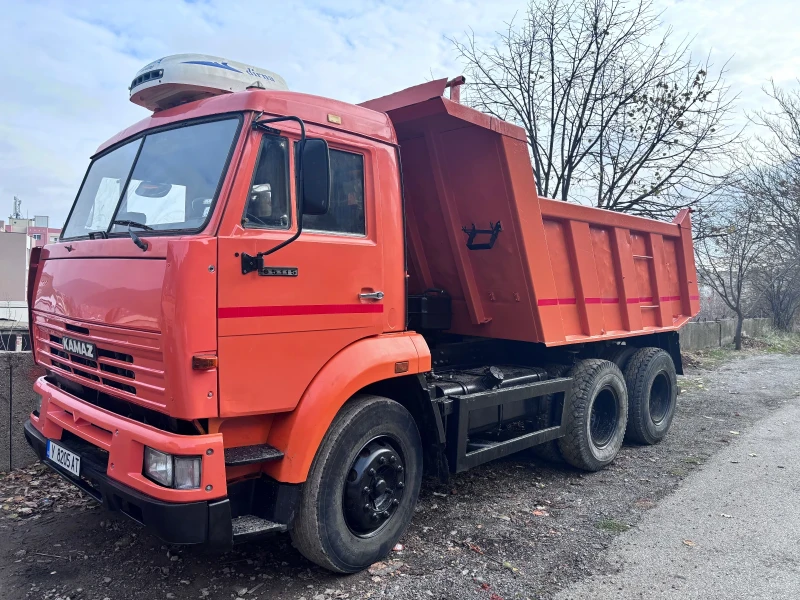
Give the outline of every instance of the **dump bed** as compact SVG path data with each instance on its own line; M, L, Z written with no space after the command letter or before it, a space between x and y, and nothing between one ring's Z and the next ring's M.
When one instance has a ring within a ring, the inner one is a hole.
M689 210L681 211L672 224L538 197L524 130L442 97L447 80L438 80L363 104L389 114L397 133L402 161L408 241L409 293L420 293L430 288L444 289L453 297L452 333L544 343L551 346L676 330L699 311L699 296L693 250Z

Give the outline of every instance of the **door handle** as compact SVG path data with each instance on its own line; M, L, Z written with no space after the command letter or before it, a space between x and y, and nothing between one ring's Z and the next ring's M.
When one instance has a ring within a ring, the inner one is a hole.
M359 296L360 299L371 300L382 300L384 297L384 293L381 291L375 291L377 292L364 293L360 293Z

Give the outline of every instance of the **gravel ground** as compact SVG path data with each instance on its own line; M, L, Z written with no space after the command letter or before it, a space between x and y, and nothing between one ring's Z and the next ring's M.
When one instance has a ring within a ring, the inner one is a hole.
M592 475L546 463L525 452L454 477L447 486L426 481L412 525L402 541L402 549L366 572L350 576L334 576L307 562L292 547L286 535L218 554L199 547L165 546L134 523L102 511L39 466L0 476L0 599L98 599L123 600L173 598L326 600L336 598L472 598L488 600L550 598L568 585L594 575L616 571L620 566L608 561L606 549L620 533L637 526L643 516L721 449L733 443L756 421L800 396L800 358L750 350L736 357L717 351L699 359L690 357L686 376L679 379L682 392L671 432L663 443L652 447L624 446L613 466Z

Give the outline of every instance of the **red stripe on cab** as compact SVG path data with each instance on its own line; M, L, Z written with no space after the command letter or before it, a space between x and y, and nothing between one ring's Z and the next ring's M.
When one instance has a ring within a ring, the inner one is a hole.
M296 305L274 306L230 307L219 307L218 312L218 318L243 318L285 316L316 315L349 314L382 313L384 308L382 304L347 304L343 305Z

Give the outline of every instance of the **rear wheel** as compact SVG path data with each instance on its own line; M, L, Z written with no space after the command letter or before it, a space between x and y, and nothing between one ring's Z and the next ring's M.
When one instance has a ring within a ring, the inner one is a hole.
M602 469L614 460L623 442L627 420L628 400L624 378L618 367L609 361L597 359L587 359L579 362L572 371L573 383L567 402L566 419L566 435L558 440L559 448L564 459L570 464L582 470L595 471Z
M626 439L643 444L652 445L661 441L666 435L671 425L675 410L677 398L677 379L674 363L670 355L662 349L650 347L638 350L630 359L624 372L629 394L630 407L626 435Z
M341 573L351 573L359 571L387 555L406 529L413 515L421 483L422 469L422 447L419 433L413 418L403 406L387 398L369 395L359 395L350 400L335 418L319 449L302 492L299 508L291 535L295 547L310 560L330 570Z

